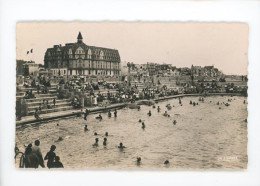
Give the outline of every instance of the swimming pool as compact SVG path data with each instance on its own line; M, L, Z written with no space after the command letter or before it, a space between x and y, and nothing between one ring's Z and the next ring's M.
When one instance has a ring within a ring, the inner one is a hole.
M16 140L19 148L22 149L24 144L32 143L38 138L41 142L41 150L44 156L48 152L51 145L56 145L56 155L60 156L62 162L65 168L166 168L246 168L247 164L247 123L244 121L247 117L247 104L243 104L244 97L213 96L204 98L204 103L198 101L198 97L184 97L180 106L178 99L174 99L161 102L155 105L161 107L161 112L151 106L142 106L140 111L125 108L118 111L118 117L114 118L112 112L112 118L108 118L107 113L102 113L103 119L100 121L94 118L99 114L89 115L87 122L81 117L57 120L42 124L27 125L16 129ZM228 99L232 99L229 106L219 105L215 104L219 101L220 103L227 102ZM107 146L103 147L103 139L108 131ZM121 141L127 148L120 150L117 147ZM95 141L95 138L99 138L99 147L92 147ZM140 166L137 166L136 159L139 155L142 159ZM166 104L170 104L175 106L170 110L165 109ZM143 120L146 126L143 131L139 119ZM191 100L199 103L195 106L189 104ZM85 132L83 126L87 123L89 131ZM164 117L163 114L166 110L171 117ZM150 118L147 114L150 109L153 115ZM164 160L169 160L169 165L164 165ZM60 137L64 138L61 142L56 140ZM177 121L176 125L173 124L173 120ZM94 131L99 134L96 137Z

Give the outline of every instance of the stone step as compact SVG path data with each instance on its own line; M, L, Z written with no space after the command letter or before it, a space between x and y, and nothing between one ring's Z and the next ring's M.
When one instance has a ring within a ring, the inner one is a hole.
M30 87L28 88L24 87L20 87L20 90L23 91L38 90L35 88Z
M25 96L25 92L16 92L16 96Z
M49 94L38 94L34 95L38 98L39 97L44 98L49 97L53 97L58 96L56 94L52 94L48 93Z
M60 103L56 103L55 107L53 107L53 103L50 103L50 104L52 108L53 109L67 106L71 106L71 103L69 102L62 102ZM30 106L28 108L28 112L35 111L36 107L38 110L39 106L39 103L38 105Z
M40 103L43 103L43 101L38 99L36 101L32 102L27 102L26 104L29 106L35 106L35 105L39 106ZM70 100L68 99L63 99L59 100L61 99L56 99L56 104L64 102L70 102ZM49 101L49 103L54 103L52 101L54 100L52 99L45 99Z
M16 96L16 100L22 98L24 98L24 96Z
M26 93L27 91L31 91L32 90L33 95L34 94L37 94L37 89L34 88L32 89L20 89L19 93L20 92ZM48 88L48 91L51 92L56 92L57 91L56 88ZM42 89L38 91L40 92L41 94Z
M57 100L57 96L53 96L55 97L40 97L28 99L26 99L25 98L26 102L33 102L42 101L43 99L48 100L53 100L51 99L56 98Z
M65 107L61 107L49 109L45 109L41 110L40 114L45 114L55 112L59 112L69 110L73 110L74 109L73 106L63 106ZM29 114L27 115L33 115L35 111L31 111L27 113Z

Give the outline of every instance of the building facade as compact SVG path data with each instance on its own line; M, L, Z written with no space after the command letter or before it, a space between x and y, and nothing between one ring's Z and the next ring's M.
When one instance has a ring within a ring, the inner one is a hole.
M53 73L53 75L59 76L64 75L105 75L112 76L116 75L120 75L121 68L120 67L120 56L118 50L106 48L91 46L86 45L83 41L83 38L80 32L79 32L76 43L68 43L64 46L56 45L52 48L48 48L45 54L44 60L44 64L46 69L50 69Z
M16 67L17 75L21 75L26 76L33 75L40 70L40 64L37 64L33 61L28 61L20 60L15 61L17 62L16 65L17 63Z

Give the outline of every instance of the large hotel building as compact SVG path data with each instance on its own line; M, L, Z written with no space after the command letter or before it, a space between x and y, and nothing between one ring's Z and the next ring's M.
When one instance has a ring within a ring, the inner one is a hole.
M83 41L83 38L80 32L79 32L76 43L68 43L64 46L56 45L52 48L48 48L45 54L44 61L45 68L50 69L54 75L58 76L67 75L108 75L112 76L116 75L120 75L120 56L118 50L106 48L91 46L86 45Z

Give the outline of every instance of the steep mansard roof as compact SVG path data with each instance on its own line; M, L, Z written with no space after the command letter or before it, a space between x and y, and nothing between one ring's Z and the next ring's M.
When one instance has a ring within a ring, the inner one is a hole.
M50 52L51 56L57 56L59 51L61 53L62 57L69 55L69 51L70 49L72 50L72 54L75 55L76 50L80 47L81 47L86 55L87 56L89 49L91 50L92 58L93 59L98 58L100 55L102 50L104 54L104 56L109 57L116 57L120 62L120 58L118 50L100 47L86 45L86 44L82 42L83 43L68 43L64 46L56 45L52 48L48 48L45 54L45 58L47 57L49 52Z

